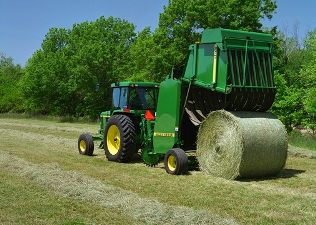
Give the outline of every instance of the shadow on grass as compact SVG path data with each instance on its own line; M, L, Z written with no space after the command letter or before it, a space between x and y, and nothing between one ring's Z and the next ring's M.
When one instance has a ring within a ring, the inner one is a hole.
M136 153L138 154L134 154L132 157L131 161L127 162L124 162L124 164L136 164L143 163L145 165L143 162L142 158L141 158L140 154ZM93 153L93 155L89 157L103 157L104 155L104 159L106 159L107 161L105 153L101 154L103 153ZM115 162L114 160L113 162Z
M297 177L297 175L306 172L306 170L288 169L286 168L281 170L279 174L275 176L271 176L255 178L237 178L237 180L241 182L245 182L260 181L269 180L286 179L294 177ZM184 175L192 175L192 173L190 172L197 171L201 171L197 162L191 161L188 166L189 166L189 170L187 174ZM125 164L142 164L146 166L141 157L140 154L135 154L133 157L132 161L131 161ZM164 165L158 164L160 165L158 165L152 167L165 170ZM105 155L101 154L93 154L92 157L96 157L101 155L105 157ZM163 159L162 158L159 163L163 163Z
M303 173L307 171L305 170L289 169L284 169L278 174L277 178L286 178L297 177L297 175Z
M288 169L283 169L278 175L274 176L265 177L255 178L241 178L237 179L238 181L243 182L260 181L269 180L286 179L296 177L298 176L296 175L306 172L306 170Z

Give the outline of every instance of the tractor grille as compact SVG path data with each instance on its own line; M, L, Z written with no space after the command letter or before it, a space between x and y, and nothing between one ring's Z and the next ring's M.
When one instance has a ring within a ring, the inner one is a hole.
M268 52L260 52L253 50L229 49L227 53L228 61L228 71L227 84L229 84L234 88L274 88L271 54Z

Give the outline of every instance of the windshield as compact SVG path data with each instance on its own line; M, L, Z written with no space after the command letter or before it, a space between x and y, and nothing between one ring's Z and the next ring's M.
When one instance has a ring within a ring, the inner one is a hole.
M131 109L140 110L153 109L155 110L156 108L158 96L158 91L159 89L155 87L136 87L134 88L130 88L129 105L129 106Z

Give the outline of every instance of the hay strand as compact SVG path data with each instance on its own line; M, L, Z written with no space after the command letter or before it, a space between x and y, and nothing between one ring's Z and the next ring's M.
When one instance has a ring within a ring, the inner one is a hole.
M277 175L285 164L287 156L287 134L284 126L273 114L265 112L228 112L224 110L218 110L210 113L200 126L197 141L197 155L201 170L209 174L228 179L245 178L251 178Z

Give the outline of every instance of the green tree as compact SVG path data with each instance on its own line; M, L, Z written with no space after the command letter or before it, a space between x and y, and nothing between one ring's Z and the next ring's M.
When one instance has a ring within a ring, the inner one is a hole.
M135 49L139 51L141 46L146 45L151 47L145 50L150 65L142 65L137 62L135 69L141 70L143 74L150 74L155 76L155 80L159 81L165 77L171 70L173 66L184 64L187 54L188 46L193 43L199 40L201 31L206 28L215 28L220 27L224 28L250 30L259 32L262 26L261 21L262 18L271 18L276 8L276 4L274 0L169 0L169 4L164 8L164 12L160 14L159 25L153 34L148 34L148 30L144 31L147 35L141 34L141 38L136 45ZM132 72L137 74L137 71Z
M272 110L286 126L287 130L292 130L294 126L301 124L305 114L303 109L302 96L303 94L301 89L293 87L293 85L289 85L285 78L284 74L281 74L277 71L274 72L275 80L275 84L277 88L277 92L275 101L273 105Z
M298 79L303 91L302 99L304 108L306 114L304 118L303 123L306 127L310 128L315 134L316 124L316 68L316 30L309 33L305 41L306 55L305 59L302 65Z
M157 42L155 34L151 32L149 28L146 28L138 34L136 39L132 45L130 50L131 54L131 61L130 63L131 75L128 79L136 81L155 81L159 82L167 74L161 73L163 67L168 63L168 58L165 54L167 49L163 49L155 43Z
M109 106L110 102L110 96L109 87L112 82L123 80L130 76L130 47L133 42L136 35L134 25L131 24L124 20L118 19L111 17L107 19L103 17L91 23L85 22L74 26L71 33L71 43L69 49L72 55L69 65L71 72L70 81L79 101L77 105L77 112L87 115L95 115ZM95 92L96 86L99 82L100 88L99 92Z
M310 128L315 132L316 125L315 117L316 109L315 96L316 92L315 88L316 84L316 32L310 32L305 39L305 44L302 49L298 41L294 36L288 37L281 33L277 33L275 48L277 53L274 62L278 70L275 73L275 78L277 89L277 93L275 102L272 108L272 112L276 113L289 130L298 125L303 125Z
M37 113L46 114L51 114L74 113L74 112L68 110L68 104L71 104L71 99L67 101L63 101L63 98L71 98L65 86L69 76L67 65L69 58L66 53L69 41L69 31L65 29L52 28L46 35L42 45L42 49L35 52L28 62L26 68L26 74L22 81L23 89L23 93L26 100L25 103L27 110Z
M273 59L275 71L275 81L277 89L276 99L273 105L272 110L281 120L286 126L289 131L295 126L301 124L305 113L303 109L302 97L303 93L302 87L300 84L299 75L305 55L305 51L299 47L298 40L292 36L288 37L282 33L274 29L274 57Z
M311 129L313 133L314 134L315 134L316 126L316 87L314 86L306 91L304 101L303 99L304 107L304 108L307 113L307 115L304 120L304 125Z
M12 58L6 56L2 53L0 53L0 113L12 111L15 112L19 112L23 110L23 106L21 96L21 91L19 83L20 80L23 75L23 70L19 65L15 65Z
M107 18L101 17L93 22L85 22L75 25L69 30L56 28L50 29L42 43L42 48L35 53L28 62L26 69L26 75L23 81L23 88L28 110L44 114L50 114L64 116L71 115L96 117L100 111L109 106L109 86L111 82L122 80L130 75L129 68L127 64L130 60L130 46L135 37L134 26L126 21L111 17ZM96 85L100 83L100 91L96 93Z

